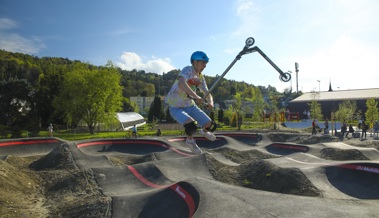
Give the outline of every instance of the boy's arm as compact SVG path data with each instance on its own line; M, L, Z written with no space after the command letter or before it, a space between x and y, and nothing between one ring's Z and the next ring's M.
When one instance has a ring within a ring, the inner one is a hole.
M192 97L196 102L198 104L202 104L204 101L201 97L194 92L188 85L184 77L180 76L178 78L178 87L182 90L188 95Z
M213 98L211 94L209 93L206 98L207 100L209 110L210 108L211 110L214 106Z
M213 98L211 94L209 92L206 82L205 78L203 77L202 79L202 83L200 87L201 91L206 95L207 105L208 109L212 109L214 106Z

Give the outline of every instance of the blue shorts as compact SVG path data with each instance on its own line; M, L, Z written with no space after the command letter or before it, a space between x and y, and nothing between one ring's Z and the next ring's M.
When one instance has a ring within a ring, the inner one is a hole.
M179 124L184 125L186 121L190 118L194 119L196 121L200 127L202 127L207 123L211 121L210 117L202 110L198 107L196 105L192 106L183 108L174 107L170 107L169 110L171 117L176 120Z

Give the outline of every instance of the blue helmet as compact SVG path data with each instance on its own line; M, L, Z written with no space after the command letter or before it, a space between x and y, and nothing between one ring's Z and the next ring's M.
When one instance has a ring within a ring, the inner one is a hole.
M208 56L203 52L201 51L197 51L195 52L191 55L191 57L190 62L202 60L203 61L208 62L209 60Z

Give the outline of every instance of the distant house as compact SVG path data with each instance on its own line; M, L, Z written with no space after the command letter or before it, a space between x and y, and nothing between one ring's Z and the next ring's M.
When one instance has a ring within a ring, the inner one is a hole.
M339 108L339 104L347 100L351 100L356 102L357 109L362 111L363 116L367 109L366 102L369 99L374 99L379 100L379 88L373 88L371 89L362 89L350 90L332 91L332 90L320 92L313 92L305 93L297 98L289 102L288 109L292 112L298 112L302 114L304 110L310 110L308 104L313 100L315 100L322 105L321 106L322 112L324 117L330 118L332 112L336 112Z
M229 108L230 106L235 107L235 100L225 100L220 103L220 108L224 110L230 109Z

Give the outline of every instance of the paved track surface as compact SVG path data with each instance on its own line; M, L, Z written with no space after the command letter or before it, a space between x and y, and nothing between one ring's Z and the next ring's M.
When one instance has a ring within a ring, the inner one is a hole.
M301 218L312 217L379 217L379 152L374 149L353 147L342 143L329 143L306 145L272 142L265 134L247 133L231 133L218 134L216 142L211 142L201 137L196 138L198 145L203 149L204 153L200 155L193 155L185 145L183 137L156 137L136 139L103 139L68 142L53 138L28 139L15 141L9 140L0 140L0 157L11 155L26 156L46 154L62 144L67 144L78 167L82 169L92 169L100 187L105 195L112 197L112 217L153 217L157 218L186 217L215 217L219 218L244 217L297 217ZM322 192L322 196L316 197L310 197L262 191L228 184L215 180L211 174L206 160L210 158L229 166L238 166L239 164L228 159L218 151L223 148L238 151L248 151L255 150L276 156L265 160L281 168L297 168ZM342 161L333 161L320 158L320 151L325 148L352 149L359 150L369 160L359 161L346 160ZM113 156L138 157L149 156L151 161L142 162L137 164L118 166L114 166L109 158Z

